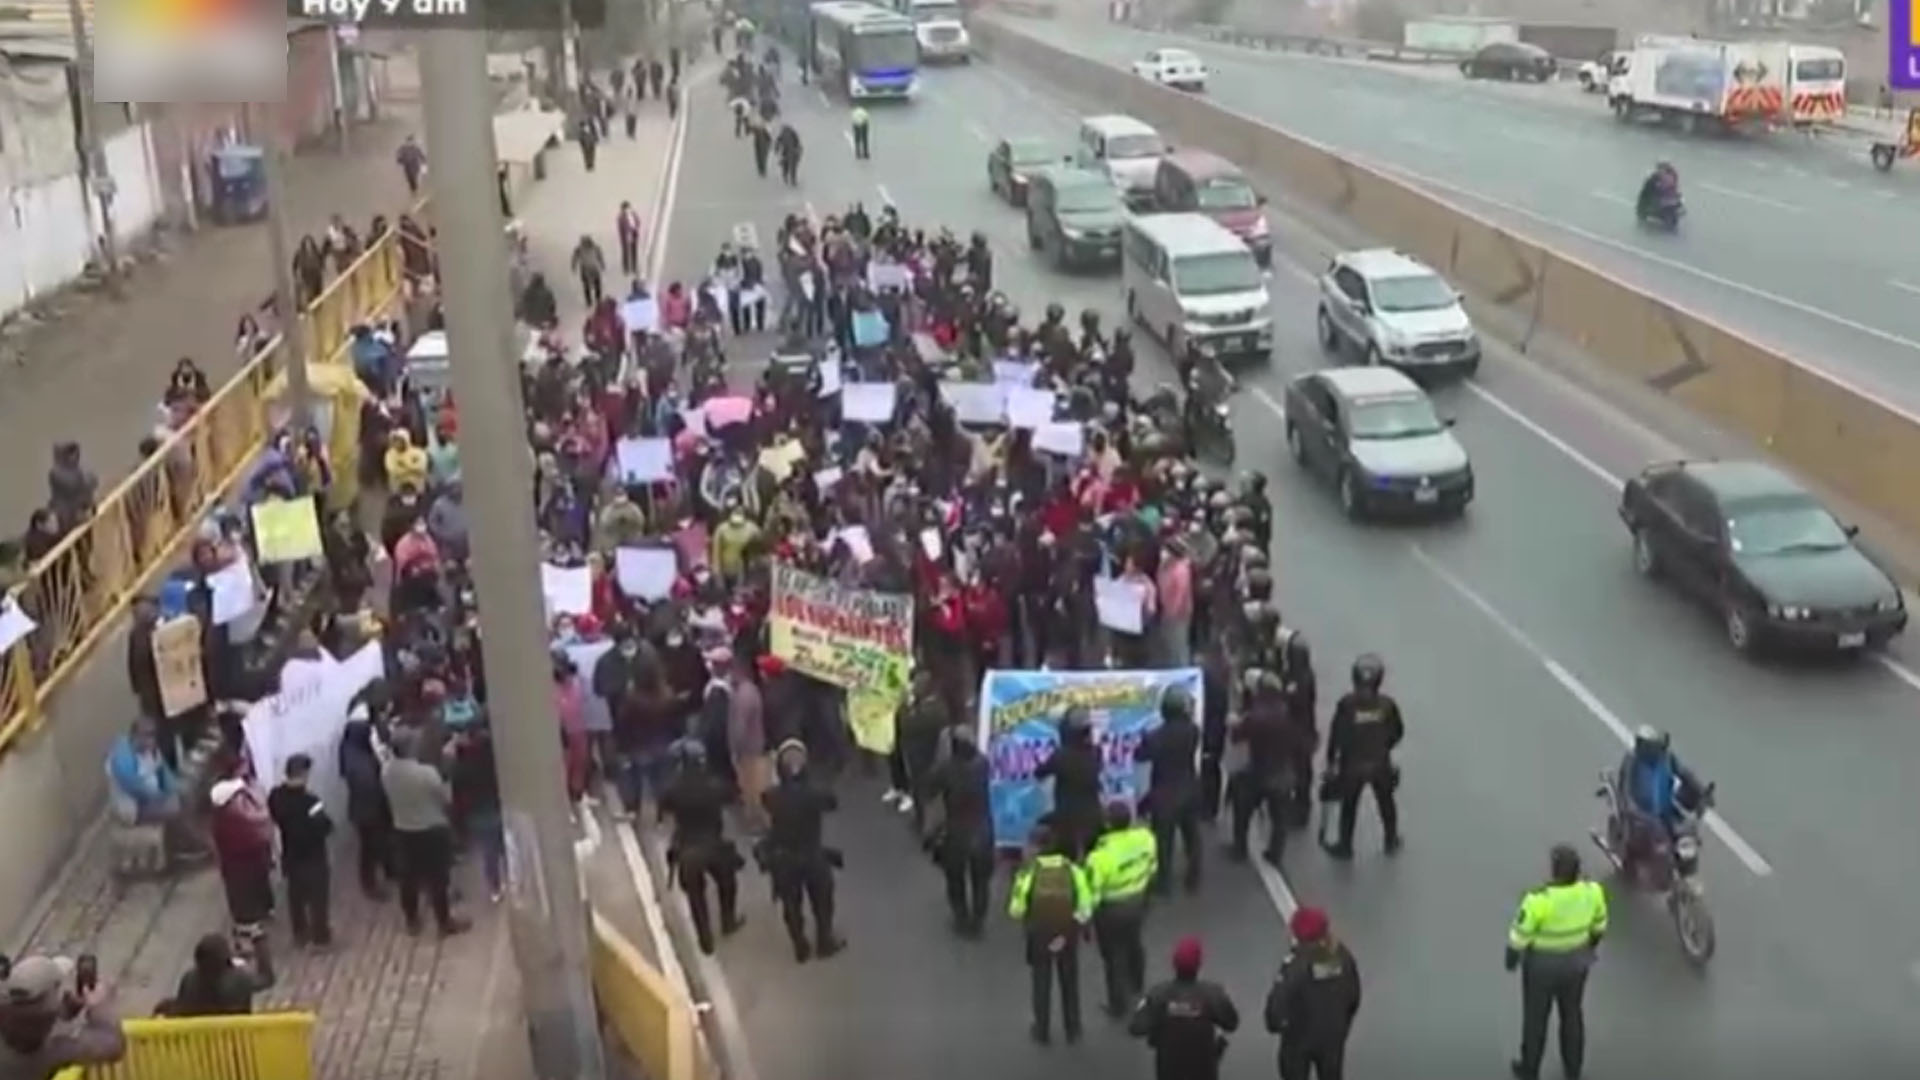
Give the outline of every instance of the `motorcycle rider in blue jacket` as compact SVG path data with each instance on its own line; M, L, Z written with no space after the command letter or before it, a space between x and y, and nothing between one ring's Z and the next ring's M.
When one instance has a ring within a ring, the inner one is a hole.
M1699 810L1706 791L1696 775L1686 768L1672 751L1670 735L1645 724L1636 730L1632 748L1624 757L1615 776L1620 810L1625 816L1627 851L1622 856L1627 865L1648 853L1657 836L1670 843L1685 814Z

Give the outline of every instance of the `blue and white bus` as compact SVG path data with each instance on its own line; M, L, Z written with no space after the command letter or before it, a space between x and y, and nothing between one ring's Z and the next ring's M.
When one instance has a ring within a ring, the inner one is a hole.
M917 89L920 53L913 19L862 0L829 0L812 5L809 49L823 85L838 85L849 99L910 98Z

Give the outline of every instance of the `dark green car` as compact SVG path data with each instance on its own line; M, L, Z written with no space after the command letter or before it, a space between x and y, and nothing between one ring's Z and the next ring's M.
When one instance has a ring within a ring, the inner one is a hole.
M1036 170L1061 163L1064 155L1049 141L1036 138L1010 138L997 143L989 154L987 168L991 191L1012 205L1018 207L1025 205L1029 173Z
M1048 256L1058 269L1116 266L1119 262L1121 228L1125 218L1125 207L1110 178L1099 172L1063 166L1034 171L1029 177L1026 212L1028 241L1033 249Z

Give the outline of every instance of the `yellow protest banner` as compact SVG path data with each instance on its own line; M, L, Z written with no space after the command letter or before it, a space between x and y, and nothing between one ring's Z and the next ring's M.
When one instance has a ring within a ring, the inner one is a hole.
M251 509L251 518L259 561L266 564L293 562L319 557L323 551L320 527L314 500L309 497L286 500L269 500L255 504Z
M804 446L796 440L790 439L777 445L766 448L759 454L758 465L779 481L785 481L791 474L796 464L807 457Z
M889 755L895 747L897 732L897 712L902 700L898 695L878 691L854 690L847 694L848 723L855 743L861 748L877 755Z
M799 672L850 690L857 690L898 702L906 693L912 668L913 602L909 595L850 588L778 563L773 570L773 600L769 627L771 652Z
M151 641L163 708L167 717L175 717L208 702L202 659L202 633L199 619L189 614L165 621L154 629Z

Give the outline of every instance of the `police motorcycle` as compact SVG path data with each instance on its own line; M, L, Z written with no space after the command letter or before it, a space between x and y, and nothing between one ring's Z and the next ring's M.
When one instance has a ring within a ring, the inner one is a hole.
M1717 943L1713 919L1707 905L1704 882L1700 876L1701 826L1705 813L1713 803L1714 785L1706 784L1695 807L1680 807L1681 817L1671 830L1652 828L1643 854L1628 860L1630 817L1621 807L1625 796L1619 789L1619 779L1613 770L1602 770L1595 794L1604 805L1604 831L1590 830L1591 837L1613 865L1615 872L1637 889L1662 894L1684 956L1696 967L1704 967L1713 955Z

